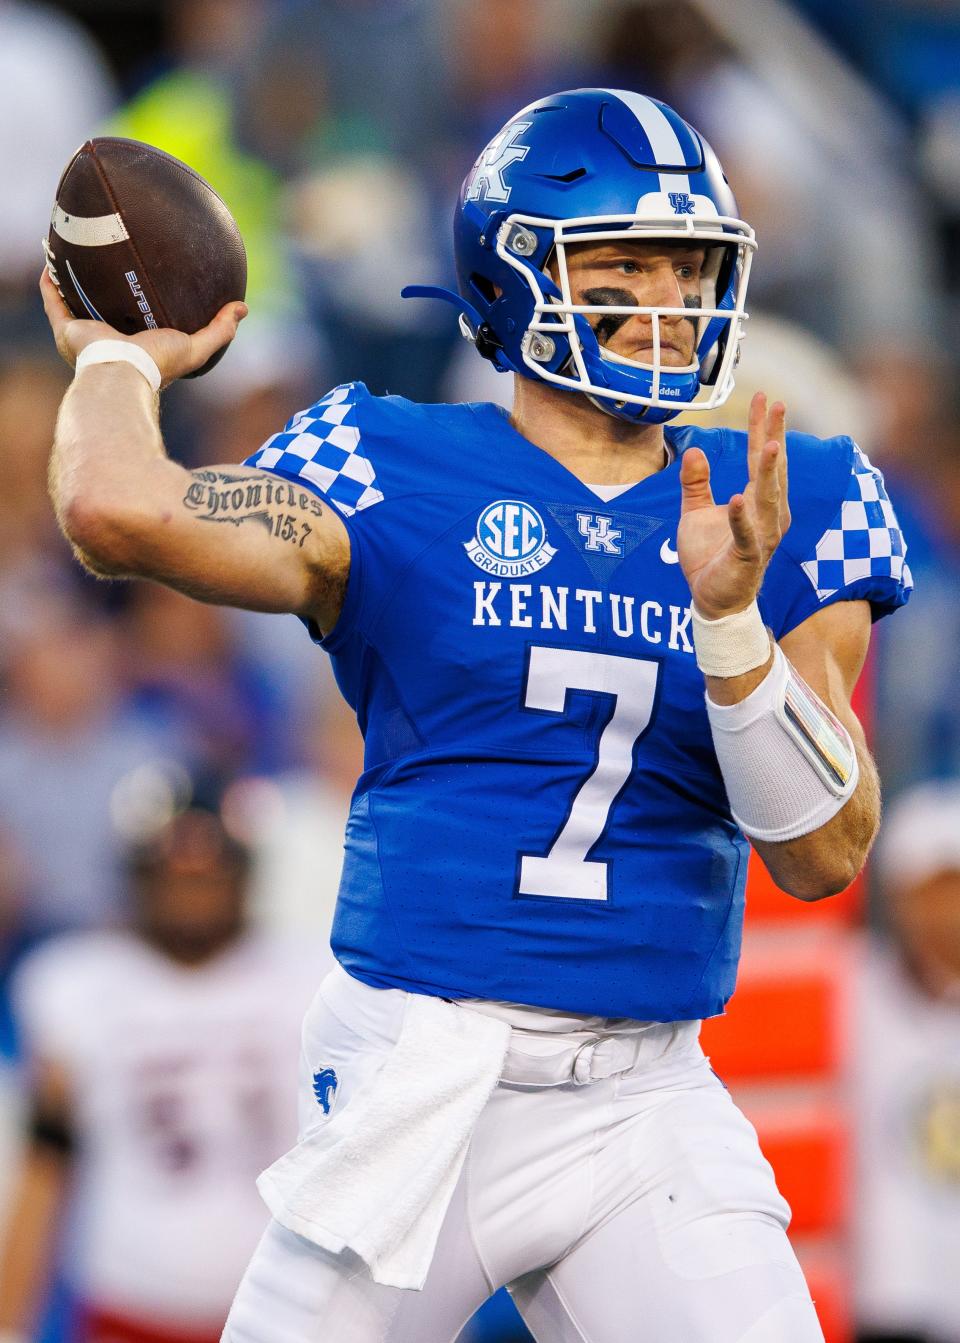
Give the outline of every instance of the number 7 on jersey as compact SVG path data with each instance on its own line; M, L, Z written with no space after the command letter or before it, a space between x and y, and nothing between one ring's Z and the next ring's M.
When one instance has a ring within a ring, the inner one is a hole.
M595 767L574 797L569 813L546 856L521 855L518 894L589 900L607 900L609 863L588 860L588 855L601 838L607 826L614 803L629 779L636 742L649 726L655 705L660 666L657 661L604 653L534 645L530 651L524 703L528 709L564 713L568 691L579 690L613 696L614 711L600 733Z

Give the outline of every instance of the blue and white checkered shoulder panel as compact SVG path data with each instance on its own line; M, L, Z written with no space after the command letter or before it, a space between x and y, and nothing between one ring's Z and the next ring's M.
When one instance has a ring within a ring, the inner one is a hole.
M336 388L318 402L293 416L283 431L271 437L245 464L274 471L310 482L346 516L383 501L384 496L377 486L374 464L366 457L358 425L355 384L346 384Z
M860 580L887 577L907 588L912 587L912 579L905 561L905 541L885 488L882 473L874 467L864 453L854 444L853 469L839 514L817 543L814 558L801 564L821 600L827 599L843 588Z

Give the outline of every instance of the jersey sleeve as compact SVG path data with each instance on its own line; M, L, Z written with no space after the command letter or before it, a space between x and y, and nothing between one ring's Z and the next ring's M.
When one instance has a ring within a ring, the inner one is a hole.
M874 621L907 602L914 585L906 559L907 544L880 472L851 439L839 439L819 446L818 456L800 452L797 465L801 484L796 498L791 489L793 521L771 568L772 592L766 604L767 617L778 639L820 609L841 600L869 600ZM805 489L805 479L817 476L816 483ZM791 479L795 462L791 454ZM832 461L822 458L825 449ZM824 494L824 481L830 482Z
M384 500L378 487L376 470L359 429L359 403L369 395L361 383L339 385L311 406L296 413L283 428L245 461L244 465L267 470L288 480L304 484L327 501L345 518Z
M67 935L52 940L29 953L18 966L12 979L11 998L18 1029L29 1056L67 1062L81 1052L84 1016L76 988L77 974L76 960L83 957L82 935Z
M361 650L353 636L364 630L388 595L402 561L404 544L411 544L410 529L396 525L396 504L411 485L395 464L407 458L408 417L401 407L387 407L387 399L373 397L363 383L344 383L292 418L244 463L308 488L342 517L350 545L350 572L344 600L335 628L324 636L311 619L302 618L311 639L330 653L342 653L349 645L360 658Z

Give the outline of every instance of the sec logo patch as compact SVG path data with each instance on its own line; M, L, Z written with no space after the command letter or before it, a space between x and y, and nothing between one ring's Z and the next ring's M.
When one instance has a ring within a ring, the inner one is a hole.
M556 549L548 543L543 518L530 504L516 500L499 500L486 507L479 516L474 538L463 544L469 557L480 569L496 576L510 578L530 575L542 569L556 555Z

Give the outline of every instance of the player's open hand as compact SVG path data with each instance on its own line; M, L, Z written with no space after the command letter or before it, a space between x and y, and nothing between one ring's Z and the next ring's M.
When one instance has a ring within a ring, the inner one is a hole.
M757 392L751 402L748 433L748 482L744 492L734 495L726 505L717 505L712 495L709 463L701 449L691 448L684 453L680 473L682 501L676 548L698 612L712 620L744 609L757 597L768 562L790 524L787 488L787 456L785 436L785 407L779 402L768 408L765 394Z
M39 280L43 303L59 353L72 368L80 352L90 343L105 339L128 341L145 349L157 364L164 385L201 367L223 346L233 340L240 322L247 314L247 305L237 302L226 304L207 326L193 334L167 329L145 331L134 336L124 336L102 321L76 319L72 315L45 268Z

